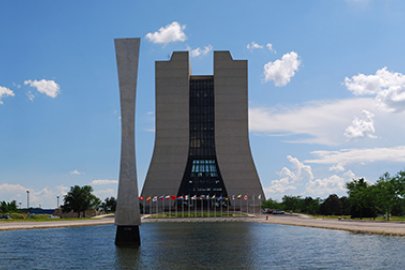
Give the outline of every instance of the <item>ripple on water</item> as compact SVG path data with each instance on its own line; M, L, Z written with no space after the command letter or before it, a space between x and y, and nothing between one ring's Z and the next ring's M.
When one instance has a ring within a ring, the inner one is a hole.
M111 225L69 228L0 232L0 269L161 269L331 269L401 269L405 263L404 249L405 245L405 238L374 235L362 235L341 231L269 224L240 223L149 223L141 226L142 247L138 249L118 248L114 246L115 227Z

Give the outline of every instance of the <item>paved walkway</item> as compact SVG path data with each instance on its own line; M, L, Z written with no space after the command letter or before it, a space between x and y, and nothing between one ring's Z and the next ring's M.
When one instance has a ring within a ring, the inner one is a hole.
M305 215L251 215L247 217L221 218L223 217L213 218L176 218L154 219L142 218L142 223L169 222L250 222L276 224L311 227L329 229L344 230L356 233L367 233L387 235L405 236L405 223L385 222L367 222L344 220L322 219L315 219ZM83 220L58 221L40 222L0 222L0 230L15 230L34 229L55 228L81 226L88 226L113 224L115 219L111 216L107 216L99 218Z
M55 228L66 227L89 226L99 225L112 224L114 223L114 218L100 218L102 219L97 219L75 220L57 221L35 222L0 222L0 231L5 230L17 230L36 229Z

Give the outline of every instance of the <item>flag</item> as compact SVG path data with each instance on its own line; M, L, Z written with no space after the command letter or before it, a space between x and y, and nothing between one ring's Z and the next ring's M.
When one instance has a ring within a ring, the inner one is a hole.
M215 193L212 197L212 199L215 199L216 197Z
M232 200L235 200L235 195L232 195Z
M176 200L176 196L175 195L171 195L171 200Z
M176 198L180 200L184 199L183 196L179 196Z
M166 194L165 199L170 199L172 197L169 195L167 195Z
M146 199L146 201L150 201L151 200L151 196L148 196Z
M156 202L158 198L158 196L154 196L152 200L154 202Z
M244 200L248 200L248 195L244 195Z
M258 199L260 200L261 199L261 195L262 194L258 195Z
M186 200L190 199L189 198L188 194L187 196L186 194L184 198L186 199L184 200Z
M197 199L197 195L195 195L191 197L192 200L196 200Z
M139 196L138 199L142 201L144 200L144 197L143 196Z
M200 199L202 200L206 197L204 195L200 195Z
M237 198L239 199L243 196L240 194L236 196L238 197Z
M161 196L159 196L160 201L161 200L164 200L165 196L163 195Z

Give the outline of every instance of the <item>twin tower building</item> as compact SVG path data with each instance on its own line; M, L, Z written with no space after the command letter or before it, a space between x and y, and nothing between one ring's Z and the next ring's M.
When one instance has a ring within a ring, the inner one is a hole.
M214 75L192 75L189 60L189 53L185 52L174 52L169 61L156 61L155 68L156 106L156 127L154 151L141 194L144 198L164 195L189 196L229 197L242 195L249 200L249 207L259 206L264 198L263 190L252 157L249 143L248 124L248 60L233 60L229 51L214 51ZM122 137L120 178L116 219L117 226L121 216L127 216L126 212L131 208L119 207L131 205L137 195L136 181L133 126L134 122L135 97L139 47L140 39L115 39L120 88L122 121Z

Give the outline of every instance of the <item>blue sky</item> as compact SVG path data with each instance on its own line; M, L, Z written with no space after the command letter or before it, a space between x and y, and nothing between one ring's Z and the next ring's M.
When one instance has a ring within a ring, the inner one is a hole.
M142 186L151 157L154 138L154 61L168 59L173 50L190 50L193 74L212 74L213 50L230 50L235 59L247 59L249 63L249 118L251 149L267 197L279 199L283 194L326 197L330 193L345 194L344 183L355 177L364 177L372 183L386 171L393 173L405 168L405 129L402 124L405 117L405 29L405 3L399 0L269 1L167 1L4 1L0 2L0 60L0 200L16 200L25 205L25 190L30 189L33 206L56 207L56 196L63 195L71 185L91 184L100 198L116 195L119 160L120 130L118 86L113 39L121 37L142 37L137 96L136 134L138 183Z

